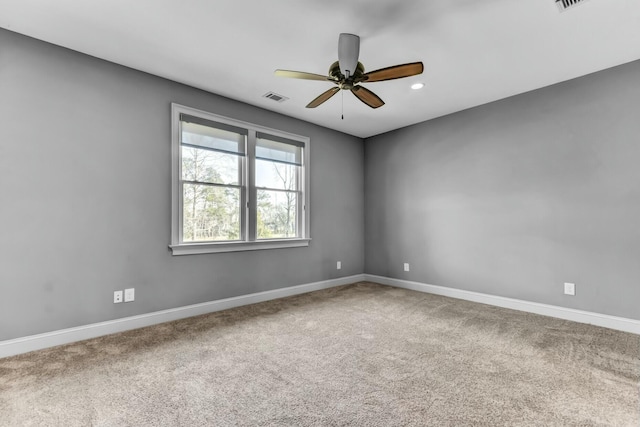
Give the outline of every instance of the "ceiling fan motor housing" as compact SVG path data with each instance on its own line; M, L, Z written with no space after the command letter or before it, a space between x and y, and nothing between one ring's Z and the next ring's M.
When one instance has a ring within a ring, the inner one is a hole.
M343 73L342 73L338 62L334 62L329 70L329 75L335 83L339 85L341 89L350 90L356 84L361 80L364 74L364 67L359 61L354 71L348 79Z

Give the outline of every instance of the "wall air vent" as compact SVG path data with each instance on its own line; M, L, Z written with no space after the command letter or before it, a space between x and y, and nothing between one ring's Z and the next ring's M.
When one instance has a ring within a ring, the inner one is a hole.
M555 0L556 4L560 10L560 11L564 11L570 8L572 8L586 1L587 0Z
M263 95L263 97L264 97L280 103L290 99L282 95L277 94L273 92L269 92Z

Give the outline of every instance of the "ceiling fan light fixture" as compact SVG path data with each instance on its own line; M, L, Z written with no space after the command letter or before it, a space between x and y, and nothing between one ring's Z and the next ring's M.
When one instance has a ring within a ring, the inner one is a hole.
M422 89L425 86L424 83L422 83L418 82L411 85L411 89L416 90Z
M358 62L359 54L360 39L357 35L346 33L341 33L339 37L338 56L340 69L343 75L348 78L354 76Z

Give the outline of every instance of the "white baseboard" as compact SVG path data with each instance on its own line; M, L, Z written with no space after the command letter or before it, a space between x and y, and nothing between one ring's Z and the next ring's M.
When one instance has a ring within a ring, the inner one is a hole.
M353 283L364 280L364 274L350 276L267 291L176 308L108 321L9 340L0 341L0 358L98 337L111 334L181 319L261 302L310 292Z
M583 323L599 326L636 334L640 334L640 320L631 319L573 309L497 296L475 292L439 286L432 285L380 276L365 274L365 280L376 283L433 294L471 301L515 310L527 312Z
M636 320L550 305L468 291L367 274L359 274L351 276L256 293L182 307L92 324L4 341L0 341L0 358L56 346L176 320L242 306L362 281L368 281L385 285L439 295L549 316L582 323L590 324L640 335L640 320Z

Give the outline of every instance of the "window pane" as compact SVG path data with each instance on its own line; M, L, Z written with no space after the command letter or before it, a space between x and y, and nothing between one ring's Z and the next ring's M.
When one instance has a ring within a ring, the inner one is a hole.
M267 160L271 160L299 165L302 165L302 148L297 145L274 141L274 140L258 137L256 144L256 157Z
M256 159L255 163L256 171L256 186L269 188L295 191L298 190L298 174L299 166L288 164Z
M263 190L257 189L257 239L283 238L298 237L297 223L298 201L298 193L285 191L275 191Z
M181 142L184 144L196 145L208 148L244 154L245 136L246 135L230 131L188 122L181 122L182 137Z
M182 146L182 179L189 181L240 185L240 181L241 161L242 157L237 155L226 153L194 148L192 147Z
M241 237L241 194L239 188L211 186L192 184L184 184L183 197L183 242L239 240Z

